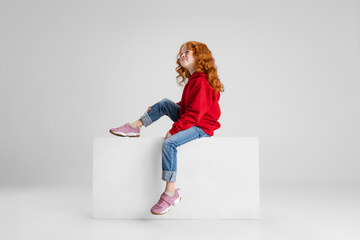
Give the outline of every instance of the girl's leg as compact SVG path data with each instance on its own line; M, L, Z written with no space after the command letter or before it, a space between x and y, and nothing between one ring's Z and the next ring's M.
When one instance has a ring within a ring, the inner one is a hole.
M205 133L201 128L194 126L193 127L177 133L171 136L164 141L162 145L162 180L167 182L165 191L169 192L173 192L175 191L174 187L176 179L177 163L177 147L182 145L193 140L203 137L211 137Z
M109 132L117 136L128 137L140 137L140 129L139 127L143 126L147 127L154 122L164 115L169 116L175 123L180 117L180 106L174 102L170 100L165 98L154 105L143 115L139 119L134 122L127 124L117 128L111 128Z
M163 116L166 115L174 122L176 122L180 117L180 106L178 105L174 102L168 99L165 98L163 99L152 106L151 105L151 110L148 111L137 120L130 124L134 127L141 127L145 125L146 128L148 126ZM175 181L167 181L166 184L165 191L169 193L173 193L175 188Z
M134 122L130 124L134 127L142 127L144 125L142 121L140 120L142 119L139 119Z
M175 191L175 182L173 181L174 182L167 181L166 183L165 192L172 193L176 192Z
M174 102L168 99L164 98L164 99L151 106L151 110L150 110L143 115L136 121L132 124L136 124L136 126L144 126L146 127L150 125L161 117L165 115L167 115L172 121L176 122L180 117L180 106L178 105Z

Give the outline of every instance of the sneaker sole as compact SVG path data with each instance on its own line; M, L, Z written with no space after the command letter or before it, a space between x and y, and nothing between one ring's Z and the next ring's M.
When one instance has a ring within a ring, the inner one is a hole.
M109 131L110 133L117 136L126 137L140 137L140 135L139 134L135 135L127 135L123 133L118 133L112 132L110 129Z
M174 205L169 206L169 207L162 212L158 213L151 211L152 214L157 215L162 215L168 212L172 207L176 205L181 201L181 197L179 198L178 199L174 201Z

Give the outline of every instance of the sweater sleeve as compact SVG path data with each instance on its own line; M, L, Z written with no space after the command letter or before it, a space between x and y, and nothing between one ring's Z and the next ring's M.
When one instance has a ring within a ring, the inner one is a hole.
M181 116L173 125L169 132L172 135L180 131L182 131L194 126L199 122L202 117L209 109L213 102L212 97L212 88L204 77L196 80L195 84L191 88L189 94L190 98L190 102L189 106L185 112Z

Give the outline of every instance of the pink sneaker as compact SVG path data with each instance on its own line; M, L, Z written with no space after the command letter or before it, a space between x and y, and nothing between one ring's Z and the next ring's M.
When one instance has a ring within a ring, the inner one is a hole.
M135 128L131 127L129 123L126 123L126 124L117 128L112 128L108 131L111 133L118 136L125 137L139 137L140 135L140 128L138 127Z
M160 199L151 209L151 213L157 215L162 215L168 212L170 209L181 201L181 198L178 191L179 190L181 190L178 188L179 189L175 189L175 195L172 197L168 195L167 195L164 191L160 197Z

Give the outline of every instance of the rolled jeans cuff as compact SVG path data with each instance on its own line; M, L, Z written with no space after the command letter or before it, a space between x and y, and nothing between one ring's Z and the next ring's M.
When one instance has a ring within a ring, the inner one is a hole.
M146 113L140 117L140 119L144 125L146 127L153 123L153 122L149 115L147 114L149 113Z
M163 169L162 174L162 180L166 181L175 182L176 180L176 171L164 171Z

